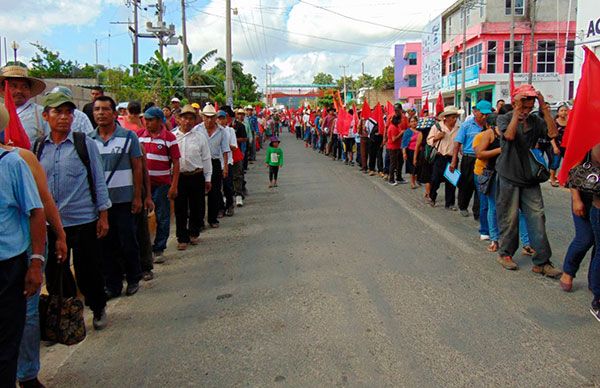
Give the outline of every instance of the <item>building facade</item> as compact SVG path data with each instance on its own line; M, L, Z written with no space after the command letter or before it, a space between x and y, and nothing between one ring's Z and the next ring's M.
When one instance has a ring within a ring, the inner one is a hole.
M574 53L576 26L576 0L559 0L550 2L538 0L498 0L483 2L472 0L459 0L441 14L442 67L441 91L446 105L455 104L460 100L463 69L465 73L466 105L467 110L479 100L484 99L494 103L500 99L510 100L509 72L510 62L510 34L513 18L511 1L515 1L515 20L513 62L515 85L527 82L531 70L533 83L544 95L549 102L559 102L574 98ZM462 54L466 48L466 57L464 66ZM466 35L462 30L466 22ZM465 38L467 47L462 47Z
M581 77L581 69L584 57L583 45L588 46L600 59L600 1L596 0L579 0L577 10L577 19L575 51L575 88L577 87L577 83Z
M421 75L422 69L422 46L421 42L413 42L409 43L399 44L395 46L394 74L394 99L402 101L420 108L421 104L422 88L422 79Z

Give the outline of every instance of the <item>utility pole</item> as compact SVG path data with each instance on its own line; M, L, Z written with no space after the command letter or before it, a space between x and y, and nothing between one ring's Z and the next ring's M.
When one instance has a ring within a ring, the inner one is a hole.
M462 56L461 87L461 103L460 108L464 110L463 116L464 114L465 116L467 111L466 106L466 47L467 39L466 41L467 23L467 0L463 0L462 8L463 18L463 35L462 52Z
M342 103L346 104L347 98L347 92L346 73L346 67L347 69L348 65L340 65L340 69L341 67L343 70L343 84L344 102Z
M528 80L528 84L532 84L533 78L534 58L535 36L534 31L535 33L536 19L536 5L537 0L530 0L529 6L530 8L531 34L530 32L530 50L529 67ZM558 40L557 43L558 46Z
M509 61L509 79L514 79L514 62L515 30L515 0L511 0L511 19L510 40L510 44L509 48L510 52Z
M231 23L231 0L226 0L226 66L226 78L225 83L226 101L229 106L233 106L233 95L232 86L233 82L232 71L232 58Z
M163 26L163 15L164 9L162 0L157 0L156 9L157 7L157 11L158 27ZM159 38L159 51L161 55L163 57L164 43L162 39L162 38Z
M188 59L187 33L186 28L186 7L185 0L181 0L182 25L182 34L183 56L183 69L184 87L186 88L189 86ZM187 89L184 91L187 92Z
M95 39L95 65L98 66L98 39Z
M265 70L265 86L264 90L265 98L265 104L268 108L269 104L269 79L270 67L267 63L264 68L261 69Z
M455 46L454 51L454 61L453 59L454 65L454 106L458 106L459 104L458 91L458 57L459 51L458 46Z

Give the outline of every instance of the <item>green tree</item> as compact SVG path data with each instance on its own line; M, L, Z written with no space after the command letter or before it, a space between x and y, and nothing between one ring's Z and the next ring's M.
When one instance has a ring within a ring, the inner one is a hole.
M321 72L317 74L316 74L313 79L313 84L333 84L334 82L333 75Z
M258 103L261 96L257 89L256 77L249 73L244 73L243 64L238 61L232 61L232 73L234 86L233 97L235 106L239 106ZM215 96L215 100L221 104L225 102L225 71L226 63L223 58L217 58L215 66L206 72L215 82L213 90L213 95ZM223 100L218 100L223 97Z
M31 60L32 69L30 70L30 74L35 77L44 78L95 78L97 73L105 70L104 66L95 66L87 64L81 65L77 62L62 59L59 52L54 52L39 44L35 43L31 43L38 51Z
M373 87L374 81L375 81L375 77L369 74L365 73L360 75L355 82L355 86L357 89L364 88L368 88Z
M382 69L382 74L375 79L373 85L376 89L381 90L387 90L394 89L394 67L390 65Z

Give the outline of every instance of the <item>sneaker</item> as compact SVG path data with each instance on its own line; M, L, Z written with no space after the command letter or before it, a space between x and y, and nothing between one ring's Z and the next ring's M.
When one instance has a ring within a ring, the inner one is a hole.
M165 262L166 259L163 253L163 251L159 251L157 252L153 252L153 262L157 264L161 264Z
M551 262L547 262L547 263L540 266L534 265L532 268L532 272L543 275L547 277L553 278L557 278L561 276L562 275L562 271L558 269L555 268Z
M139 283L137 282L129 284L128 284L126 288L126 294L127 296L131 296L137 293L139 289Z
M142 274L142 279L145 281L149 281L154 279L154 275L152 271L151 270L149 271L144 271Z
M243 201L242 196L238 195L235 199L235 203L237 207L242 207L243 205Z
M396 181L392 182L388 182L389 185L393 186L397 186L398 184L398 182L394 182Z
M469 211L467 210L460 210L460 215L464 217L468 217L469 215Z
M96 330L100 330L104 329L107 325L108 324L108 320L106 312L106 308L104 308L99 312L94 312L93 315L93 328Z
M497 260L502 266L503 267L508 270L516 270L518 269L518 265L512 260L512 257L508 256L498 256Z
M198 245L200 240L198 236L194 237L190 237L190 244L193 245Z
M409 182L403 179L400 179L399 182L399 184L406 184Z
M187 249L188 245L188 243L178 243L177 246L177 250L179 251L183 251Z
M592 302L589 312L600 322L600 304Z
M486 241L490 240L490 236L485 234L481 234L480 236L480 240L482 241Z

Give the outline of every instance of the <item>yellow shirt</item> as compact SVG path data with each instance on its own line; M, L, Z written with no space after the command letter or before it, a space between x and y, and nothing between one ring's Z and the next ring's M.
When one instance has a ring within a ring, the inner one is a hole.
M476 175L480 175L484 172L483 171L487 164L487 162L488 161L477 158L475 164L474 168L474 172ZM473 142L473 147L474 149L478 146L482 139L484 134L487 131L483 131L475 136Z

